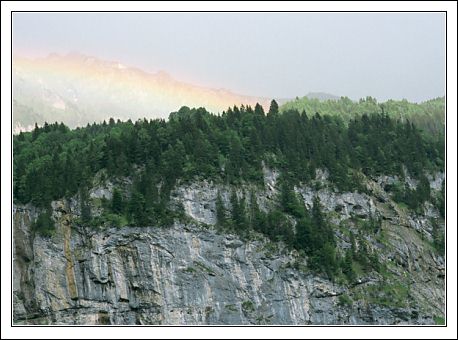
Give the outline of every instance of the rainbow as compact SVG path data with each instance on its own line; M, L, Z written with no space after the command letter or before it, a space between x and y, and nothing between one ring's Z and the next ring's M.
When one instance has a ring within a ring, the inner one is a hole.
M20 57L15 57L13 63L14 72L18 78L27 79L58 93L65 99L67 95L68 86L78 91L78 97L68 99L74 101L76 105L82 105L85 111L91 111L91 105L103 107L108 110L107 114L112 114L118 110L123 117L129 109L133 111L134 118L144 116L148 118L154 112L162 118L167 117L170 112L178 110L181 106L198 107L203 107L212 112L218 113L232 106L248 105L253 106L259 102L264 108L268 107L268 99L239 95L227 90L207 88L178 81L163 72L155 73L148 73L136 68L126 66L118 62L106 61L78 54L71 54L64 56L53 54L45 58L31 59Z

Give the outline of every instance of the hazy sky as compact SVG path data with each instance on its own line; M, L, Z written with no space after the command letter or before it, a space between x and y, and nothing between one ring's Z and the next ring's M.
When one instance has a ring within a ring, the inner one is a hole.
M42 56L53 52L66 53L74 51L110 60L114 60L152 72L163 70L180 80L215 88L226 88L238 93L273 98L289 98L319 91L348 96L354 100L370 94L380 100L405 98L412 101L422 101L445 94L445 14L441 13L13 13L13 48L16 53L27 56Z

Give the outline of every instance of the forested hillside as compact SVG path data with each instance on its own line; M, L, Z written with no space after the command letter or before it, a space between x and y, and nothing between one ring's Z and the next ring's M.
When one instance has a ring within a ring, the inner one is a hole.
M261 106L230 108L220 116L210 114L204 108L192 109L184 107L170 115L169 120L141 120L134 122L111 121L71 130L62 124L48 124L29 133L21 133L14 137L14 193L16 201L49 209L51 201L79 194L83 209L94 176L102 170L106 178L130 178L133 183L133 191L130 197L123 197L116 189L109 205L110 217L118 224L150 225L156 223L169 224L178 213L169 209L170 192L178 182L206 179L229 184L262 183L262 163L282 171L281 212L264 216L255 205L251 204L251 224L253 228L266 234L273 239L281 239L296 247L304 246L303 239L310 236L310 228L315 228L320 238L310 243L325 255L333 247L332 232L325 227L319 208L321 202L315 201L313 212L306 212L291 189L300 182L307 183L315 178L316 169L326 169L329 173L329 181L340 191L365 191L363 176L396 175L402 177L407 173L419 183L416 190L404 185L391 188L396 200L416 211L425 200L433 201L443 211L443 199L431 197L426 174L444 170L444 141L433 136L426 137L408 120L396 120L387 113L364 114L344 123L340 117L316 114L310 116L292 109L279 112L277 103L273 101L266 115ZM219 211L220 224L242 232L249 225L245 210L246 202L239 202L235 195L231 199L233 209L229 224L226 220L227 212ZM289 214L300 220L295 234L282 213ZM87 223L91 220L90 211L82 209L82 217ZM46 225L50 215L43 214L37 224Z
M307 181L313 177L317 168L329 169L331 181L341 190L355 189L361 184L357 176L362 173L371 176L382 174L403 175L403 165L413 177L421 180L426 172L444 168L444 144L442 139L422 135L415 125L407 120L400 121L390 117L389 113L362 115L344 124L339 117L316 114L310 115L293 110L278 111L278 105L273 101L269 111L265 115L261 106L234 108L229 109L220 116L211 114L202 108L196 109L182 108L177 112L171 113L168 121L160 120L116 122L111 119L108 123L88 125L71 131L63 124L47 124L29 133L21 133L14 137L14 185L15 199L22 203L31 202L39 206L45 206L54 199L74 195L79 188L84 188L99 170L106 169L108 176L132 176L137 174L152 184L163 183L165 188L171 189L177 180L188 180L198 177L208 178L231 183L245 181L261 181L261 165L262 161L284 170L285 176L290 182Z
M106 284L106 278L94 278L82 285L83 271L71 271L72 264L101 273L102 269L85 268L94 261L72 260L71 239L81 237L80 243L73 251L74 256L96 252L85 248L94 241L91 235L103 244L108 236L119 240L120 244L107 240L112 248L123 252L124 237L129 237L131 247L137 239L148 240L153 235L167 235L161 243L172 242L191 233L196 237L209 237L240 238L246 246L263 239L263 257L278 253L280 247L295 260L283 260L282 265L301 276L326 279L329 285L339 284L338 293L325 293L330 308L345 308L345 315L357 315L352 306L375 305L383 319L368 322L394 322L398 315L421 323L442 322L441 282L443 257L445 249L444 222L445 214L444 141L439 135L422 132L411 121L393 118L388 112L357 115L346 122L339 116L304 113L293 109L281 111L274 100L266 114L261 107L231 107L219 117L202 108L192 109L184 107L170 115L168 120L110 121L71 130L63 124L54 123L14 136L14 197L16 209L16 231L28 229L40 245L56 242L56 257L63 248L67 265L65 282L69 281L70 302L80 296L98 301L108 299L94 287L88 291L76 290L75 286ZM197 275L202 271L213 278L218 270L212 257L227 254L211 241L212 249L206 263L188 260L181 275ZM124 291L125 280L111 274L111 278L125 302L136 299ZM405 267L420 271L408 271L414 283L428 275L431 284L412 287L405 282ZM243 313L254 313L255 303L230 297L231 301L239 302ZM133 256L140 262L151 261L149 251L144 250ZM422 296L438 294L438 300L431 309ZM418 270L417 255L404 255L405 249L426 256ZM223 271L218 274L226 280L235 278L233 272ZM35 257L47 266L62 263L44 260L38 252ZM192 254L197 246L193 238L186 247ZM47 288L55 285L56 278L45 278ZM329 321L318 319L317 323L338 322L332 312ZM195 225L202 225L207 236L200 235ZM312 282L310 290L320 289L320 283ZM353 288L366 283L368 291ZM170 254L180 252L171 245ZM423 272L432 265L434 272ZM24 249L15 250L24 257ZM142 287L142 294L151 288ZM235 263L231 256L226 262ZM267 323L264 319L252 322Z
M385 113L395 120L399 119L403 121L409 120L415 124L418 128L427 132L442 135L444 134L445 114L445 97L440 97L420 103L412 103L405 100L389 100L385 102L377 102L376 98L370 97L363 98L358 101L353 101L346 97L341 97L340 99L322 100L306 96L284 103L281 107L282 111L294 110L303 111L313 114L317 112L323 115L331 115L339 117L346 121L365 114L374 113Z

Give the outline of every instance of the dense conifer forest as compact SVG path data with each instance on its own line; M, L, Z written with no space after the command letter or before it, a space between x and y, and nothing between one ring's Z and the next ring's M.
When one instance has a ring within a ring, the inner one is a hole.
M81 210L81 223L97 226L102 218L115 225L166 225L183 216L182 207L170 209L170 194L176 184L202 179L236 186L246 183L263 184L262 165L281 170L279 208L266 213L259 209L254 192L249 199L239 199L234 191L231 197L231 211L226 211L219 195L216 202L217 227L244 235L251 229L261 233L275 241L280 241L308 255L310 267L332 276L339 268L348 278L353 275L351 264L356 261L369 270L378 268L378 261L361 246L343 255L337 256L333 232L317 197L311 210L306 209L293 189L295 184L312 182L318 169L327 169L330 181L337 191L366 191L362 178L383 175L396 175L402 177L407 173L419 183L416 189L400 186L392 188L395 199L415 210L426 200L434 202L443 214L444 198L432 198L426 174L444 169L444 137L420 130L408 120L392 118L387 112L368 112L344 121L339 115L323 115L290 109L280 111L276 102L272 101L269 111L265 113L260 104L253 107L233 107L219 115L211 114L203 108L193 109L184 106L177 112L171 113L168 120L110 121L71 130L61 123L48 124L14 136L14 198L16 202L33 204L43 210L34 227L46 235L51 224L50 202L57 199L79 197ZM128 197L115 187L112 200L103 204L107 214L96 218L92 217L88 196L94 177L101 174L107 179L128 178L132 180L132 192ZM375 217L366 222L368 230L378 230L380 222ZM292 219L298 221L293 228Z

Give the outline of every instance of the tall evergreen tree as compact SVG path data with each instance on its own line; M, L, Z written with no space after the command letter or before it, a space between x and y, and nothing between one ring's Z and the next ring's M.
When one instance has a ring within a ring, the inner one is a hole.
M221 228L226 228L228 223L227 218L227 214L221 195L219 191L218 191L216 200L215 204L216 210L216 214L217 226Z
M266 221L265 214L260 210L255 193L252 190L250 193L250 224L252 229L259 232L265 233L266 231Z
M112 211L117 214L121 214L123 212L124 208L124 204L121 192L120 191L117 187L113 191L111 209Z
M256 103L254 112L256 116L259 116L264 117L265 115L263 107L258 103Z
M274 100L272 100L270 106L268 113L268 116L277 116L279 112L279 107L278 103Z
M81 219L82 223L87 224L92 220L91 206L90 206L88 193L87 188L81 188L79 193L80 203L80 209Z
M230 203L231 201L232 211L232 221L234 229L238 231L245 231L248 226L245 207L245 201L243 198L239 200L238 198L235 190L233 190L231 194Z
M135 190L132 194L131 198L129 202L129 211L131 219L133 223L139 226L145 226L148 224L148 220L145 207L145 200L143 195L139 192Z

